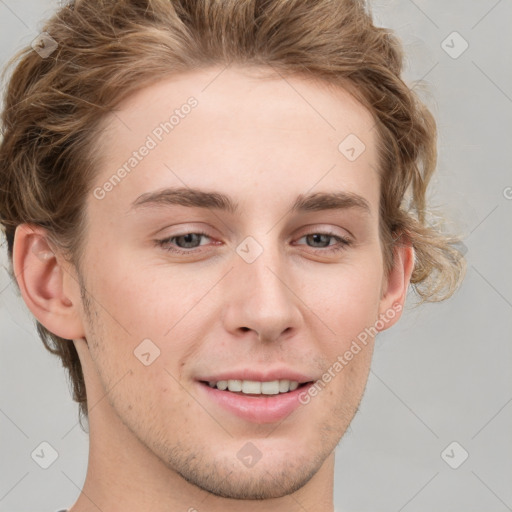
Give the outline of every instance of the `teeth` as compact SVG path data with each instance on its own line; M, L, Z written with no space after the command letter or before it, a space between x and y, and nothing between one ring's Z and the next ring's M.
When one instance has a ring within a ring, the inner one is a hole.
M276 395L280 393L286 393L289 391L293 391L298 388L299 384L297 381L292 381L285 379L281 380L277 380L264 382L245 380L225 380L216 382L212 381L208 382L209 386L213 388L215 387L220 390L228 390L232 392L240 392L246 394L253 394Z
M242 381L240 380L229 380L228 383L228 390L234 392L238 392L242 391Z
M279 383L279 392L283 393L288 391L290 388L290 381L288 380L280 380Z
M245 380L243 381L242 382L242 392L245 394L261 394L261 382Z
M274 381L266 382L262 382L261 385L261 393L264 394L272 395L279 394L279 382L280 381L276 380Z
M220 390L226 390L228 386L228 381L219 381L217 384L217 388Z

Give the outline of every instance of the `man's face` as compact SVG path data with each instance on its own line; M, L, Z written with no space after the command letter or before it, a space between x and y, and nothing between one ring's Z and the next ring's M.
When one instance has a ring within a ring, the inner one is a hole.
M320 469L345 432L360 402L368 375L373 345L372 339L345 365L303 406L307 385L295 391L291 400L286 394L257 396L214 389L204 381L237 380L273 381L277 380L316 381L343 356L360 333L374 325L384 311L383 261L378 229L379 182L377 174L376 132L371 115L344 91L331 92L319 85L299 79L260 79L239 68L213 68L163 81L131 95L110 118L101 142L102 165L87 204L88 225L81 278L86 289L89 308L81 319L95 371L85 370L89 393L95 386L106 393L113 418L119 419L132 437L187 480L215 494L237 498L280 497L304 485ZM168 188L197 189L226 195L239 206L236 213L220 208L146 202L147 195ZM292 209L298 196L338 192L361 196L369 209L355 205L332 209ZM178 108L173 128L161 128ZM191 96L197 101L191 108L183 107ZM119 179L110 186L105 184L115 173ZM243 389L254 392L250 383Z

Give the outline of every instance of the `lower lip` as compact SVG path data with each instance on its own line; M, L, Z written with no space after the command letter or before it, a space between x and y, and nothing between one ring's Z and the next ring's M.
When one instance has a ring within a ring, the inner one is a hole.
M268 395L252 396L234 393L213 388L202 382L198 382L200 387L210 400L214 401L226 410L239 417L245 420L257 423L271 423L280 421L284 419L300 406L299 396L307 391L310 386L314 384L313 382L307 384L299 387L296 390L285 393L274 395Z

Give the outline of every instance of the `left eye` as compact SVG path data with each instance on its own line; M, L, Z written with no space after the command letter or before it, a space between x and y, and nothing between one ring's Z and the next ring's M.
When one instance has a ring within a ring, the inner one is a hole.
M328 232L325 233L321 232L304 235L301 239L304 238L318 242L318 238L329 239L336 239L339 243L331 246L327 241L327 245L320 248L313 248L317 250L314 252L319 252L323 253L330 252L334 253L342 251L352 244L352 242L350 239Z
M206 233L198 232L192 232L166 238L155 242L167 251L182 254L189 254L197 252L193 250L204 244L197 244L202 237L210 238ZM352 243L349 239L340 236L333 233L327 233L319 232L309 234L302 236L299 240L305 238L311 242L321 244L320 248L312 247L321 252L337 252L343 250ZM334 245L329 243L330 239L336 239L339 243Z

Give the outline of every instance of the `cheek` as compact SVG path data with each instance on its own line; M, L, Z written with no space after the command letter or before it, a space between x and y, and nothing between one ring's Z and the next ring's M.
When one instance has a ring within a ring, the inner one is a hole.
M112 268L112 272L98 271L91 286L96 299L92 328L100 346L95 357L104 377L113 383L122 378L129 395L135 400L140 399L138 389L159 390L159 396L170 398L180 390L177 381L182 380L183 364L195 348L194 340L200 339L196 322L204 306L201 299L207 290L206 285L185 286L172 276L169 268L161 267L150 271L139 268L139 272L128 272L127 268L120 265L113 266L111 261L102 268Z
M354 329L367 327L369 322L374 322L378 314L380 299L381 275L376 264L373 268L356 265L344 267L340 267L324 280L324 285L320 287L311 282L309 297L319 315L329 321L328 325L333 324L333 329L338 333L353 333ZM308 293L306 288L304 293Z
M378 319L380 296L380 282L381 276L378 265L370 266L354 266L339 268L331 277L321 292L317 291L312 302L308 302L321 319L324 336L319 338L321 350L325 356L326 371L330 371L335 389L344 396L348 394L357 397L362 392L368 373L373 350L373 327Z
M137 262L123 262L121 257L116 262L112 258L93 271L94 281L90 286L94 291L94 298L101 306L101 313L110 330L119 332L120 336L140 342L146 338L161 339L197 300L193 291L195 287L190 287L180 282L176 275L179 270L173 270L174 276L169 268L161 267L149 270Z

